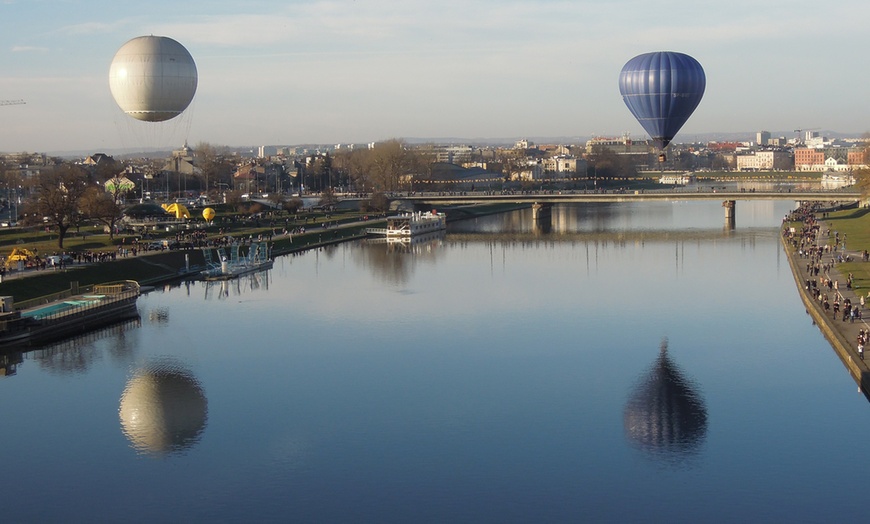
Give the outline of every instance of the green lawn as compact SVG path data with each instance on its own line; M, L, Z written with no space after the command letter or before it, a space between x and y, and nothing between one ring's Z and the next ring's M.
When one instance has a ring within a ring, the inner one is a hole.
M845 238L847 252L860 252L864 250L870 250L870 209L861 208L830 213L822 222L822 228L830 228L832 238L836 231L840 233L841 238ZM844 274L853 273L853 288L870 291L870 263L862 262L859 256L856 260L840 264L839 269Z

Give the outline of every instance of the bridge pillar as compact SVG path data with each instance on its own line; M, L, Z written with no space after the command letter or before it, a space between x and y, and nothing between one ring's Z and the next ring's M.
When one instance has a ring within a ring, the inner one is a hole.
M725 216L726 228L730 229L734 229L736 222L736 200L727 200L722 203L722 205L725 209Z
M536 202L532 205L533 219L536 220L549 220L551 216L552 204L550 203L542 203Z

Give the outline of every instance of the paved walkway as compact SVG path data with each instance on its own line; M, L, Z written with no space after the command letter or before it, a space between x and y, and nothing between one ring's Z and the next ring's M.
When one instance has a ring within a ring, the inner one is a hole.
M870 303L867 289L850 290L845 287L849 275L841 272L839 264L835 262L827 274L820 273L818 277L810 275L807 269L808 257L803 257L789 244L786 248L789 255L789 259L799 291L808 311L858 384L867 395L870 391L870 344L865 349L865 360L860 359L857 349L857 340L860 329L870 332ZM814 293L806 289L806 281L816 279L820 288L822 276L838 282L839 290L828 291L826 286L821 292L828 295L831 308L827 313L818 299L818 288ZM833 303L835 295L839 297L841 307L845 299L849 299L852 305L861 309L862 319L853 321L842 321L842 307L836 319L833 313ZM818 246L834 245L834 240L825 233L834 233L824 221L819 220L821 228L816 238ZM822 264L830 264L835 255L828 254L823 257ZM861 253L845 251L855 260L861 260ZM861 307L860 302L861 293L865 299L865 306Z

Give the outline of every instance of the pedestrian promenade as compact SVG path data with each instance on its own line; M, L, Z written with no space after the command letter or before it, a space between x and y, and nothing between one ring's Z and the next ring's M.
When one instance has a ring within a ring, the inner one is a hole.
M870 399L870 360L869 347L865 349L864 360L858 353L857 342L860 330L870 331L869 319L870 315L868 289L847 289L846 284L849 275L841 273L838 262L830 263L837 256L833 253L823 255L823 264L831 264L829 270L816 276L807 271L807 264L811 259L801 255L798 249L793 247L786 236L782 234L782 239L799 292L808 312L859 386L860 390ZM833 308L827 311L818 298L818 290L807 289L806 282L816 280L820 289L822 276L838 283L838 288L831 291L825 288L821 291L827 294L831 303L836 295L842 305L847 298L854 307L859 307L863 318L852 321L850 319L842 320L842 311L834 317ZM834 239L828 237L832 232L824 221L820 220L820 229L816 237L816 245L821 246L829 245L834 247ZM855 260L861 260L861 253L847 252ZM867 305L861 306L862 293Z

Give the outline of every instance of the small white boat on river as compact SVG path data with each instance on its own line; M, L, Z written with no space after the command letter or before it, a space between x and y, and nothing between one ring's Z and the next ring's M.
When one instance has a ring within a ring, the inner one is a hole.
M422 234L445 230L446 228L446 216L444 213L428 212L419 212L403 213L395 216L387 217L387 225L386 229L379 229L371 228L366 231L371 234L384 235L389 238L394 237L409 237Z

